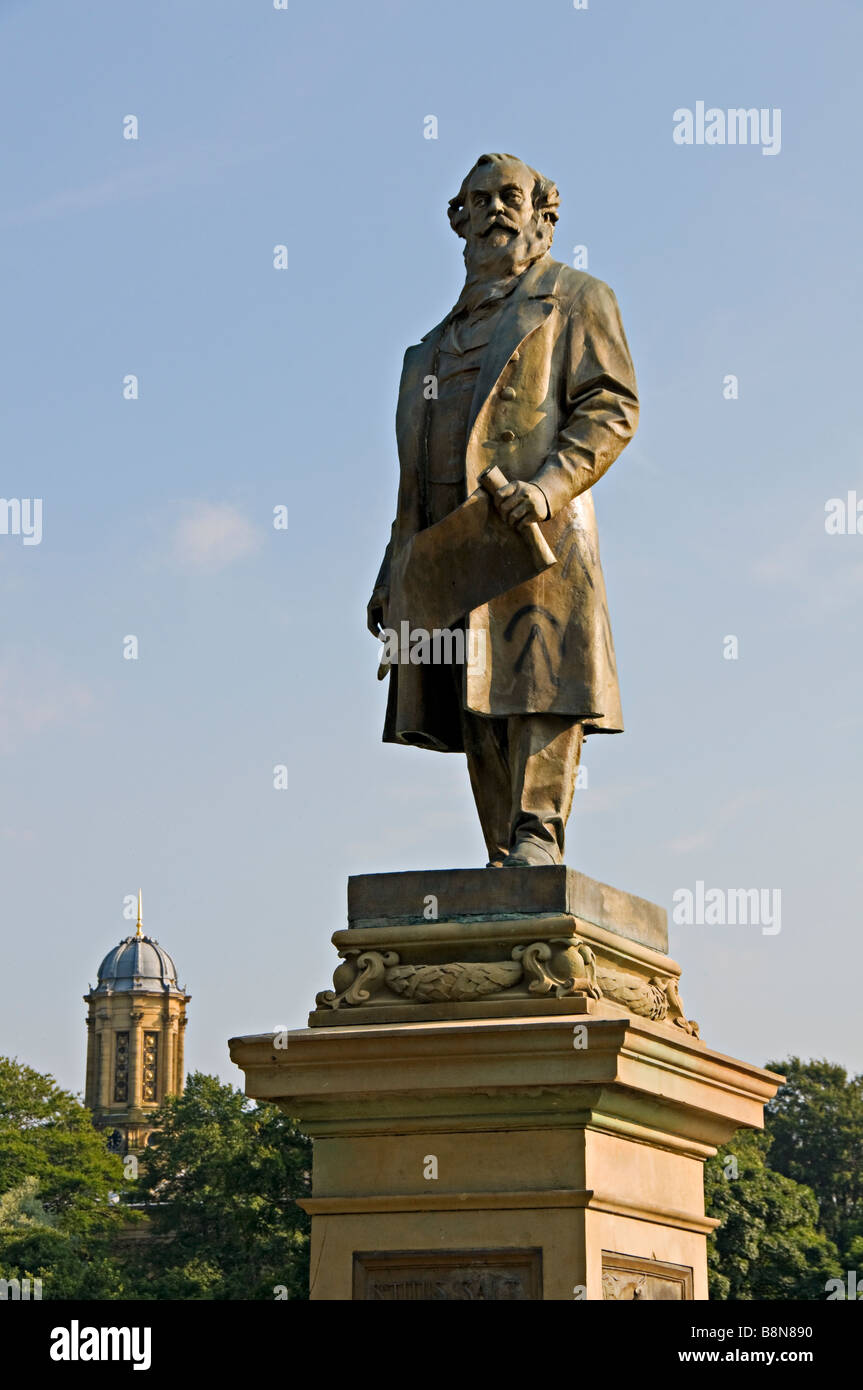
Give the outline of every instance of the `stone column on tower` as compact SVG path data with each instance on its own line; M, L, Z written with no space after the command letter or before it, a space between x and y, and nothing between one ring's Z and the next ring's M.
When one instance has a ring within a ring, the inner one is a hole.
M187 1023L185 1012L179 1017L179 1026L177 1042L177 1054L174 1084L176 1094L182 1094L184 1087L184 1049L185 1031Z
M96 1102L96 1088L97 1084L96 1067L96 1042L95 1019L91 1011L87 1014L86 1023L88 1032L85 1081L85 1105L92 1109Z
M111 1063L112 1057L110 1021L109 1011L105 1009L100 1009L97 1014L96 1026L97 1030L97 1053L99 1074L98 1085L98 1103L100 1108L107 1109L111 1103Z
M128 1103L131 1109L139 1109L142 1104L142 1074L143 1032L142 1023L145 1013L140 1009L133 1009L130 1014L129 1059L129 1076Z
M173 1094L175 1090L174 1078L177 1032L177 1019L175 1015L170 1015L167 1021L164 1036L165 1051L164 1074L165 1081L163 1095L169 1093Z

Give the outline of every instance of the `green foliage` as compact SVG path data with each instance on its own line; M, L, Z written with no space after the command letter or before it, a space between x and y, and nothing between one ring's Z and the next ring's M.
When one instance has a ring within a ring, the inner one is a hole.
M188 1078L184 1095L168 1097L157 1118L159 1131L142 1159L142 1179L155 1205L152 1214L154 1233L165 1238L148 1243L142 1249L148 1285L160 1297L188 1299L273 1299L276 1286L286 1286L289 1298L307 1298L309 1220L294 1200L310 1191L311 1143L275 1105L252 1105L241 1091L220 1083L217 1078L196 1073Z
M49 1215L57 1218L65 1231L90 1232L97 1229L108 1230L118 1223L118 1211L109 1201L109 1193L123 1186L122 1160L107 1151L104 1137L93 1129L91 1115L74 1095L61 1089L52 1077L40 1074L14 1060L0 1056L0 1193L7 1193L32 1177L38 1181L33 1193Z
M285 1286L289 1298L307 1298L309 1221L294 1200L310 1190L311 1144L274 1105L253 1106L240 1091L198 1073L189 1078L184 1096L169 1096L155 1120L162 1130L141 1159L137 1197L146 1204L146 1212L111 1200L110 1193L129 1192L120 1158L107 1150L105 1136L93 1128L90 1112L53 1080L13 1060L0 1057L0 1278L41 1279L45 1299L274 1299L276 1287Z
M125 1296L123 1273L110 1254L111 1236L129 1216L108 1197L123 1184L122 1162L107 1151L104 1137L94 1130L90 1114L72 1094L62 1090L50 1076L45 1076L11 1059L0 1057L0 1277L42 1279L44 1298L111 1298Z
M46 1211L38 1196L39 1188L39 1180L34 1176L27 1176L21 1183L0 1195L0 1235L17 1233L37 1227L49 1229L57 1225L57 1218Z
M18 1237L0 1237L0 1276L10 1279L39 1278L43 1282L42 1298L54 1300L61 1299L112 1300L134 1298L138 1296L121 1261L115 1258L109 1239L104 1232L70 1233L57 1229L44 1228Z
M734 1300L776 1300L825 1298L825 1282L839 1273L839 1260L835 1246L818 1227L818 1203L810 1189L771 1169L767 1161L771 1141L768 1134L741 1131L705 1165L705 1201L707 1214L720 1219L721 1225L708 1240L708 1267L710 1298Z
M706 1166L705 1193L708 1213L721 1219L723 1224L708 1243L711 1296L734 1299L826 1298L825 1281L863 1266L863 1076L849 1077L843 1068L823 1060L802 1061L797 1056L767 1064L770 1070L785 1075L786 1081L766 1109L764 1134L741 1133ZM725 1161L730 1155L737 1159L738 1177L725 1177Z
M770 1164L776 1171L810 1187L818 1200L821 1228L838 1247L844 1269L854 1269L863 1231L863 1076L849 1077L843 1068L823 1060L800 1061L796 1056L768 1065L788 1078L766 1110L766 1129L771 1138Z

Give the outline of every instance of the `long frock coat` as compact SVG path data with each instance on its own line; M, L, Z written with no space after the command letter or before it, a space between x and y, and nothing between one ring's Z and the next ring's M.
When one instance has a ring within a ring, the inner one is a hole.
M485 661L466 668L462 699L469 710L487 716L540 713L564 714L582 722L586 733L623 731L619 689L591 490L635 433L638 411L635 375L615 296L606 283L544 256L523 274L507 300L484 352L472 402L464 464L466 496L476 489L478 476L489 464L497 464L509 480L533 481L547 497L550 515L540 526L557 557L557 564L466 615L474 650L483 650ZM446 319L405 353L396 418L400 479L397 514L375 589L387 590L393 557L427 522L423 504L429 380L433 375ZM432 665L392 665L383 740L461 752L456 685Z

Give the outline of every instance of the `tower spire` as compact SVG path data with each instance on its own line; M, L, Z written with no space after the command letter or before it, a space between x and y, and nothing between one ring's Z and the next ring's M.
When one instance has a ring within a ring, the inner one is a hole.
M140 887L138 893L138 916L136 930L136 936L140 938L142 935L142 895Z

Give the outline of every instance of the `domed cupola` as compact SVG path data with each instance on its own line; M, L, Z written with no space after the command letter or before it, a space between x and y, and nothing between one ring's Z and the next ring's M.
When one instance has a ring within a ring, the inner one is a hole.
M143 932L141 894L139 890L137 930L110 950L100 964L96 984L84 998L88 1005L88 1042L85 1102L92 1110L95 1125L108 1130L112 1146L124 1152L147 1144L154 1127L148 1121L166 1095L182 1092L184 1079L184 1034L189 997L178 984L174 960L154 938Z
M124 991L152 991L156 989L168 992L182 993L178 986L176 969L173 960L154 938L142 933L140 920L135 935L127 937L111 950L104 958L98 970L97 994Z

